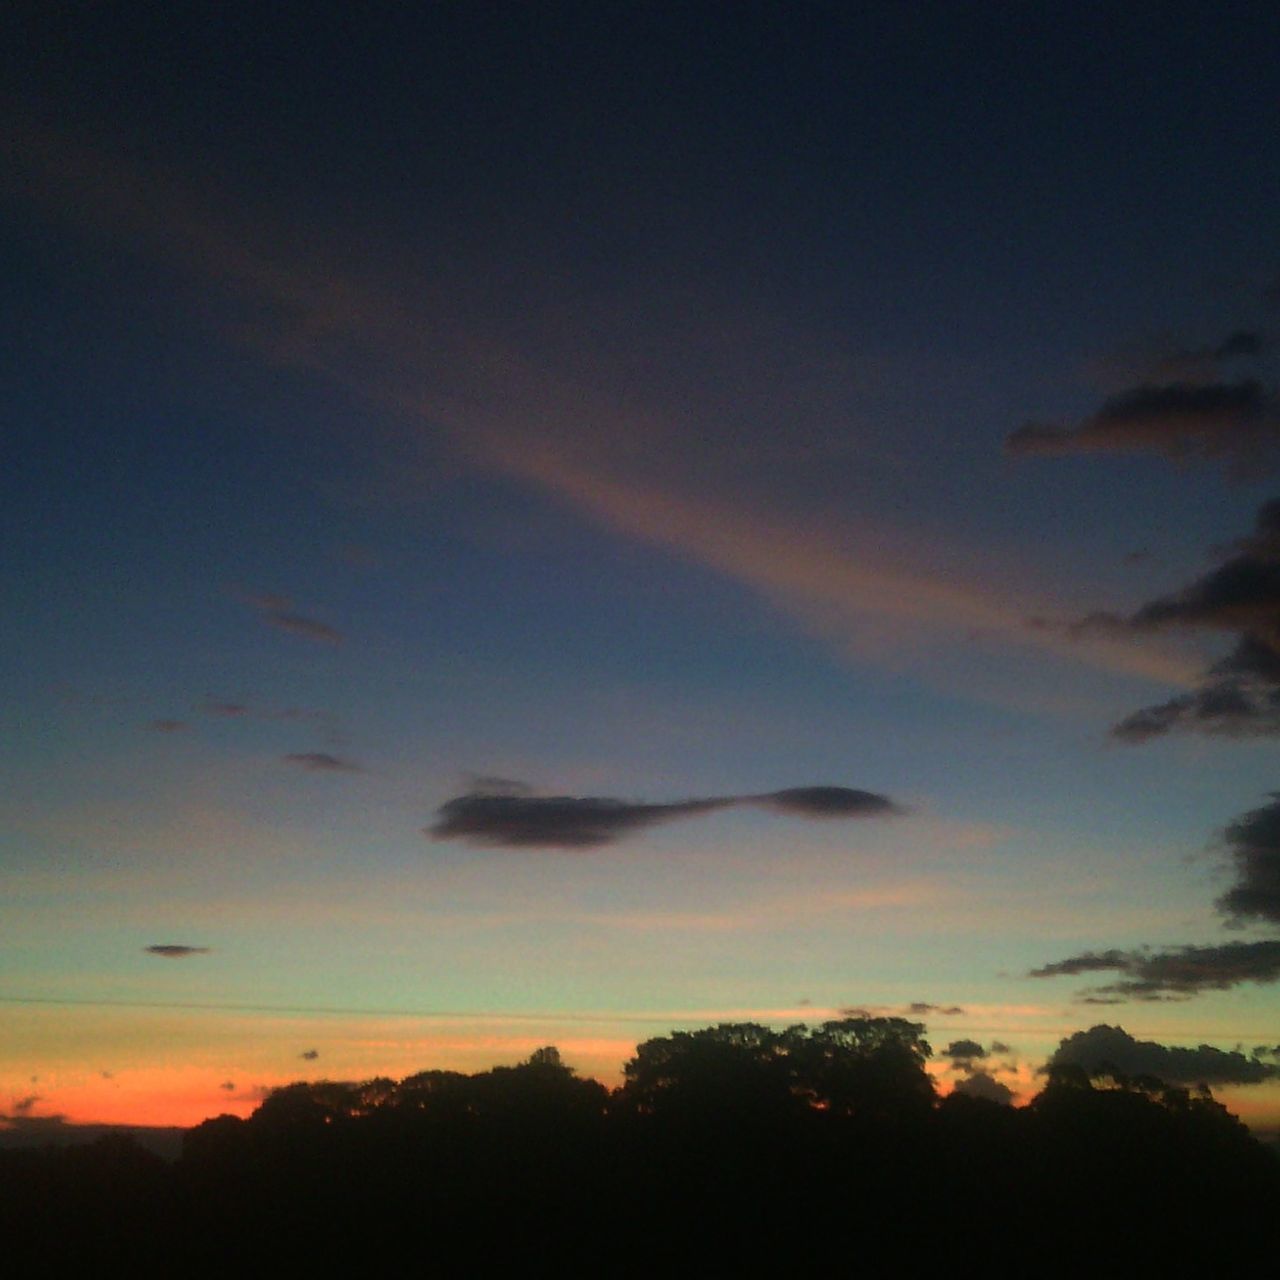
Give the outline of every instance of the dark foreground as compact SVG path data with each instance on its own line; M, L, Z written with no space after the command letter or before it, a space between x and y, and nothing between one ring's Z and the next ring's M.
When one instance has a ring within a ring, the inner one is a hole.
M224 1116L189 1131L181 1159L170 1164L123 1137L61 1150L0 1152L0 1240L14 1273L56 1275L116 1263L146 1274L331 1270L391 1266L419 1275L552 1274L652 1275L803 1274L911 1273L1137 1276L1274 1265L1280 1243L1280 1162L1208 1095L1079 1070L1054 1073L1032 1105L1017 1110L974 1097L934 1098L917 1027L882 1019L855 1019L801 1035L741 1026L673 1036L642 1045L618 1092L578 1078L548 1049L521 1065L469 1076L431 1071L404 1080L294 1085L273 1094L247 1122Z

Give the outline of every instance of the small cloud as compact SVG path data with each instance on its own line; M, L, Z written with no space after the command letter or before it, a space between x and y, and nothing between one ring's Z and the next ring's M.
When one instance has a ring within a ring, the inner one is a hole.
M1013 1052L1012 1047L1003 1041L997 1040L992 1040L990 1052L993 1054L1009 1054Z
M914 1002L907 1006L907 1012L913 1015L920 1016L932 1013L944 1016L964 1015L964 1009L956 1005L944 1006L923 1002Z
M222 1090L228 1092L234 1092L236 1088L235 1082L230 1081L223 1081L218 1087Z
M42 1095L31 1094L11 1102L11 1110L16 1115L25 1115L30 1113L37 1103L43 1100Z
M362 767L354 762L323 752L311 752L309 753L289 753L282 757L283 761L311 772L363 772Z
M793 816L829 819L895 815L904 812L886 796L839 786L800 787L761 794L708 797L663 803L633 802L603 797L535 796L522 786L515 790L477 789L447 801L437 812L437 821L425 832L436 839L462 839L474 844L510 847L590 848L613 843L631 832L676 819L692 817L732 807L760 806Z
M208 947L171 943L164 944L151 944L144 948L145 953L165 958L174 959L186 958L194 955L207 954L212 950Z
M188 722L182 720L162 718L151 721L146 727L150 731L165 733L173 733L185 731L189 728Z
M247 716L250 708L244 703L225 701L208 698L202 706L202 710L209 715L232 718Z
M981 1044L970 1039L962 1039L951 1042L942 1052L942 1056L951 1059L953 1067L967 1067L976 1060L982 1060L987 1058L988 1054Z
M956 1082L952 1090L958 1095L984 1099L1000 1105L1012 1105L1015 1095L1009 1087L993 1078L990 1074L983 1070L973 1070L968 1076Z
M1240 1085L1257 1084L1280 1076L1280 1067L1267 1064L1236 1051L1225 1051L1206 1044L1193 1048L1172 1047L1149 1041L1137 1040L1121 1027L1101 1024L1063 1039L1047 1063L1047 1067L1071 1064L1080 1066L1090 1072L1112 1069L1130 1076L1151 1076L1171 1085Z
M316 1060L320 1055L318 1050L313 1048L302 1052L299 1056L302 1059L310 1061Z
M287 597L271 594L248 594L242 596L245 602L258 611L261 618L271 626L311 640L331 644L340 644L343 639L342 633L328 624L295 611L291 600Z
M822 818L841 818L900 814L904 811L886 796L866 791L836 786L812 786L782 790L755 797L759 804L786 814Z

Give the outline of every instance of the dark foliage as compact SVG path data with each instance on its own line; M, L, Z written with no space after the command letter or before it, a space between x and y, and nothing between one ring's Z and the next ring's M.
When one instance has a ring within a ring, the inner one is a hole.
M1152 1274L1157 1267L1224 1269L1275 1254L1280 1163L1208 1094L1072 1064L1054 1067L1039 1098L1022 1110L957 1093L938 1103L925 1064L931 1052L920 1025L902 1019L864 1017L778 1031L754 1024L732 1024L658 1038L640 1045L617 1092L576 1076L549 1047L520 1065L472 1075L432 1070L404 1079L296 1084L275 1091L248 1121L224 1115L190 1130L181 1160L170 1166L124 1138L61 1150L0 1152L0 1234L21 1275L117 1264L198 1274L378 1268L412 1263L415 1272L482 1275L517 1266L522 1273L712 1275L769 1268L783 1273L909 1239L915 1254L1035 1257L1038 1271Z

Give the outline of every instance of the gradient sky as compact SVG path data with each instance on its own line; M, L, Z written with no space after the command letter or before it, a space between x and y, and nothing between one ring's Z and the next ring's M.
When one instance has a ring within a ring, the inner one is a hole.
M1251 669L1244 713L1209 713L1210 667L1242 640L1279 636L1275 596L1247 615L1147 613L1229 560L1276 489L1280 165L1273 7L772 4L619 6L556 4L182 12L20 3L3 17L2 485L0 1109L12 1117L195 1123L290 1079L487 1068L553 1041L573 1065L613 1083L638 1038L721 1020L816 1021L849 1007L920 1014L936 1047L962 1037L1008 1045L999 1077L1027 1098L1059 1038L1104 1020L1160 1044L1252 1049L1280 1043L1279 963L1222 950L1280 937L1280 893L1244 916L1217 900L1278 873L1222 834L1278 785L1272 685ZM821 813L767 797L817 785L887 796L894 810ZM1276 1080L1223 1092L1254 1123L1280 1125ZM1120 989L1152 959L1194 959L1196 979ZM1159 733L1110 733L1136 711L1178 700ZM449 801L463 801L470 832L445 824ZM671 814L641 806L731 799Z

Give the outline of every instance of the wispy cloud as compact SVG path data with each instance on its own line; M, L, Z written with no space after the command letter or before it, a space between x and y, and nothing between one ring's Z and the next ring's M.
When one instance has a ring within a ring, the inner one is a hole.
M151 721L147 727L151 731L163 733L175 733L183 731L189 728L188 722L175 719L162 718Z
M966 576L915 553L890 553L894 532L880 519L858 526L826 516L801 519L772 497L766 475L748 490L692 481L692 465L677 477L661 461L688 454L690 434L678 411L642 413L626 390L597 389L554 354L525 359L510 343L448 313L449 302L439 290L417 312L335 271L301 266L285 249L255 248L220 225L205 203L107 153L49 132L11 128L3 140L24 171L26 194L59 211L93 210L90 216L271 313L270 335L255 340L262 354L317 370L412 425L407 435L444 443L469 465L517 478L607 528L682 556L741 583L845 657L898 668L928 653L979 643L1000 652L1035 650L1111 672L1181 684L1190 674L1182 661L1099 636L1073 645L1050 631L1026 628L1027 592L996 577ZM264 596L254 605L268 624L311 640L336 644L342 634L279 597Z
M168 959L179 959L186 958L196 955L207 954L211 951L210 947L171 943L152 944L145 947L144 951L148 954Z
M329 644L340 644L343 639L342 633L330 625L317 619L297 612L289 598L275 595L251 594L244 597L245 602L258 611L261 618L275 628L312 640Z
M338 757L326 752L309 752L305 753L289 753L282 757L285 762L310 772L363 772L362 766L345 758Z

